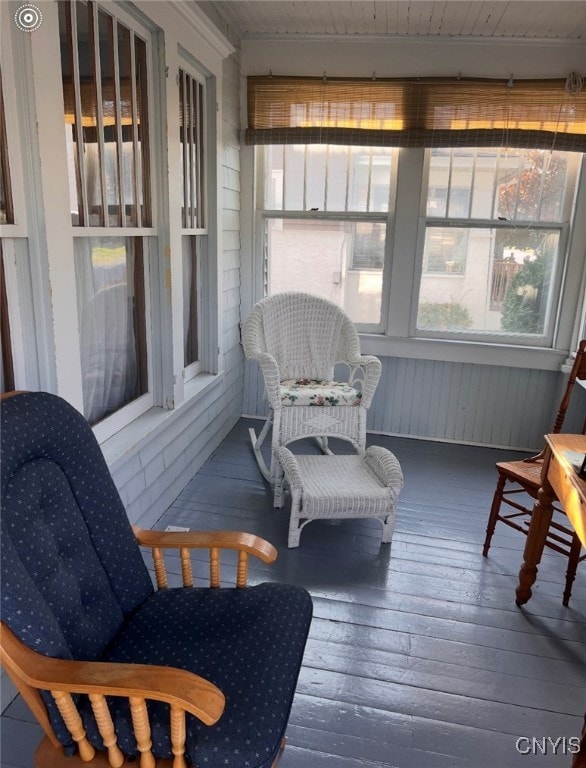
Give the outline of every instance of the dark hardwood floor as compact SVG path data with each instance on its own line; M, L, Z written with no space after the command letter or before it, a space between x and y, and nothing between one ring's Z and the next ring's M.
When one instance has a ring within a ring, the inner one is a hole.
M303 530L299 549L287 550L288 509L273 510L270 492L256 468L248 442L247 426L261 424L242 419L155 527L182 526L194 529L239 529L261 534L279 548L279 558L272 567L251 563L251 581L286 581L304 585L314 597L314 618L290 722L282 768L544 768L571 765L570 739L580 732L586 701L586 565L579 569L569 609L561 606L566 559L551 552L544 555L532 600L520 610L514 602L514 590L525 538L502 525L498 529L487 561L480 554L496 476L493 463L510 455L505 451L371 435L369 441L393 450L403 467L405 486L400 498L393 543L380 546L381 525L373 520L312 522ZM41 733L19 698L1 717L2 768L29 768ZM236 570L231 561L223 568L222 579L230 583ZM207 574L207 560L196 559L194 573ZM178 580L179 564L175 560L170 566ZM316 451L313 445L299 445L298 450ZM339 442L335 450L348 450Z

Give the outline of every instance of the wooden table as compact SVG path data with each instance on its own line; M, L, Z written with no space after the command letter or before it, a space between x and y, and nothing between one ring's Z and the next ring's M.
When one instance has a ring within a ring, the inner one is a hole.
M524 561L519 573L519 583L516 590L516 601L519 606L525 603L531 598L531 587L535 581L553 511L552 504L557 499L561 502L571 524L582 542L586 547L586 481L579 478L577 474L564 454L568 450L586 453L586 435L552 434L546 436L546 449L541 478L541 487L532 515L523 556Z
M525 603L531 598L531 587L535 580L552 514L552 502L557 499L562 503L568 518L584 546L586 546L586 481L580 479L564 454L567 449L586 454L586 435L551 434L546 436L546 450L541 478L541 486L536 504L533 510L524 553L524 561L519 574L519 582L516 592L516 601L519 606ZM586 716L581 738L579 754L574 755L571 768L586 768Z

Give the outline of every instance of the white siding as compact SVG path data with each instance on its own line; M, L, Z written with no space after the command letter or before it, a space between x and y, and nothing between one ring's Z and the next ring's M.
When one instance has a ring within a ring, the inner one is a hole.
M518 368L388 357L382 357L382 376L369 413L367 425L370 431L377 433L537 451L543 443L543 435L551 431L565 379L562 373ZM268 412L264 399L262 377L256 364L247 363L246 385L243 410L246 415L263 416ZM574 392L564 431L580 431L586 411L586 392L579 385Z

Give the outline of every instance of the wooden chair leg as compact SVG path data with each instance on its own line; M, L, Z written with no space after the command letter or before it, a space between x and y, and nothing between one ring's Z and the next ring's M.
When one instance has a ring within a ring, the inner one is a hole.
M570 599L573 583L575 578L580 557L581 547L581 543L577 535L575 533L572 538L572 542L568 559L568 566L566 574L565 590L563 596L563 605L567 607Z
M504 475L499 474L499 477L494 495L488 522L487 527L483 550L483 556L487 557L491 542L493 536L501 505L506 479Z
M286 744L286 737L283 737L279 750L275 759L271 767L272 768L277 768L279 762L281 758L285 748Z

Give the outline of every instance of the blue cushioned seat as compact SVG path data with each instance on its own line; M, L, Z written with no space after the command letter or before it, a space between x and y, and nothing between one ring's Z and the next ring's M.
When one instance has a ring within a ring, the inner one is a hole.
M270 767L278 749L287 723L311 619L312 601L304 588L267 583L245 588L184 588L155 591L117 491L91 428L80 414L60 398L44 393L27 393L2 402L1 459L2 525L2 620L27 647L53 658L160 665L192 671L219 687L227 699L224 714L213 727L188 714L186 757L205 768ZM171 759L168 704L148 702L154 756ZM120 748L128 755L138 754L127 701L119 696L108 699ZM56 736L70 753L76 747L50 695L43 695ZM79 694L76 700L90 742L99 749L104 748L88 700Z

